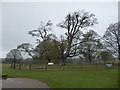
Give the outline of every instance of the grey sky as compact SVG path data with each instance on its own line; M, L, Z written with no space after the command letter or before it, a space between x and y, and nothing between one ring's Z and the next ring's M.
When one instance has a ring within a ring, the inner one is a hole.
M2 57L2 3L0 3L0 57Z
M51 20L52 20L53 24L53 32L58 36L65 33L65 30L56 27L56 23L57 24L63 20L64 20L64 17L70 12L72 12L85 9L84 10L95 14L98 19L98 22L99 24L95 26L94 30L99 34L102 36L109 25L109 24L117 22L118 18L118 9L117 2L93 2L87 3L89 2L81 3L83 2L69 3L57 3L53 2L49 3L48 2L44 3L40 2L38 3L34 2L30 3L29 2L25 3L17 3L13 2L9 3L6 2L2 3L2 57L5 57L6 53L7 53L12 49L18 47L16 46L24 42L28 42L33 44L34 46L35 44L35 38L34 38L29 35L28 36L28 31L35 29L40 25L40 21L48 22L46 21Z

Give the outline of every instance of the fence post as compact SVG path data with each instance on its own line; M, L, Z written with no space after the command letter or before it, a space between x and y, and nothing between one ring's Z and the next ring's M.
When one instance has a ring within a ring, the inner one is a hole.
M31 70L31 62L29 65L29 70Z
M64 71L64 65L63 63L62 68Z
M96 71L97 69L97 61L96 63Z
M44 65L44 70L47 71L47 64Z
M82 68L82 62L81 64L81 70Z

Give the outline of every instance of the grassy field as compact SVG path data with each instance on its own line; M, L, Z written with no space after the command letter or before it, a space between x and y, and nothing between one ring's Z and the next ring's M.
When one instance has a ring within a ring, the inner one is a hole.
M118 88L118 72L117 67L109 68L111 69L99 70L85 70L75 71L71 71L67 70L69 71L56 70L50 71L34 70L28 71L30 70L14 70L9 67L11 66L7 64L3 64L2 67L2 72L3 74L7 74L10 78L30 78L34 79L41 80L44 82L45 82L52 88Z

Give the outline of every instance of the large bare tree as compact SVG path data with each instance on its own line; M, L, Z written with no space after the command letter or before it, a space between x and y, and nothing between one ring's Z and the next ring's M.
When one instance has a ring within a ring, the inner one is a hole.
M84 29L90 26L95 26L93 25L97 24L97 18L94 17L96 16L92 13L87 12L83 10L82 11L72 12L74 13L69 13L65 18L65 20L58 24L58 26L67 30L67 34L66 32L67 38L67 49L62 59L63 63L64 63L66 58L69 57L71 57L70 52L71 54L71 48L74 47L76 47L74 46L78 44L74 43L73 44L73 40L74 40L76 35L79 31Z
M120 22L117 23L111 24L110 24L105 33L103 37L105 41L105 44L108 50L113 52L115 56L116 55L118 58L120 62Z

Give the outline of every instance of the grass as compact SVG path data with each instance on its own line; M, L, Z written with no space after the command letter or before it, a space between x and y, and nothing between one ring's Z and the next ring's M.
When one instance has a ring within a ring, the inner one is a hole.
M39 80L43 80L42 81L47 83L51 88L118 88L118 72L117 67L110 68L108 71L108 69L102 70L89 70L73 71L68 71L70 70L66 71L59 70L55 71L57 70L50 71L34 70L28 71L30 70L14 70L9 67L11 66L7 64L3 64L2 67L2 71L3 69L2 73L5 74L6 74L11 78L30 78Z

